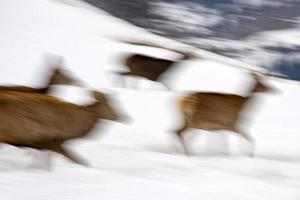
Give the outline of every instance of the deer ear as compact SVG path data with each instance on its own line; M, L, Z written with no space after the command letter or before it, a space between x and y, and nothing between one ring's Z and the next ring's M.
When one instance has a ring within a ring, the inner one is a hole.
M263 75L257 72L258 71L251 70L250 74L257 80L261 80L263 77L261 76Z
M104 96L104 94L98 91L94 90L92 92L95 99L99 101L102 100L103 100Z
M251 69L250 74L255 77L258 76L257 72L253 70L252 71Z

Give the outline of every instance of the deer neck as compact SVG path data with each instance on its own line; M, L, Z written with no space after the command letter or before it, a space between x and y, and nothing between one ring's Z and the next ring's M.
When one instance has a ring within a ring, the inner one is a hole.
M99 117L98 111L99 109L100 104L98 101L90 105L88 105L85 107L88 112L93 113L96 117L97 118L96 121Z
M79 132L79 136L82 136L87 134L94 128L98 121L98 117L99 118L96 113L95 106L93 103L92 105L86 106L85 109L81 110L81 114L79 115L83 116L80 118L82 119L81 123L83 123L83 126L81 127Z
M255 96L257 86L257 82L252 89L251 89L246 97L246 100L251 100L249 99L253 98L254 94Z
M53 81L53 77L49 80L48 81L44 87L37 89L41 92L39 93L47 93L48 92Z
M189 54L183 53L182 52L183 55L181 59L179 59L184 61L185 60L191 59L190 58Z

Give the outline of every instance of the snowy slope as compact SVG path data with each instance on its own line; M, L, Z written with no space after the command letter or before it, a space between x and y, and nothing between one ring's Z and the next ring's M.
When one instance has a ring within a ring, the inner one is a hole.
M111 38L137 36L143 38L161 39L131 25L111 17L104 12L93 8L79 1L71 0L58 1L36 0L19 1L15 0L1 0L0 5L0 61L1 67L0 84L21 84L37 86L42 85L42 75L45 68L42 58L44 53L53 53L65 56L67 68L92 88L97 88L115 94L116 101L120 103L122 110L133 118L132 124L126 125L106 121L99 125L90 138L71 142L69 146L90 162L92 167L88 168L76 165L58 156L55 157L54 169L50 172L28 167L33 159L26 151L6 146L1 150L0 161L0 199L50 199L162 199L256 199L300 199L300 148L298 143L300 139L298 122L300 110L299 102L300 94L300 86L296 82L288 81L269 80L268 83L280 90L281 94L262 94L257 96L258 100L251 103L245 113L247 119L242 127L256 139L256 159L245 156L250 145L235 135L192 131L196 135L191 142L195 156L187 157L181 154L178 142L170 131L180 126L181 116L176 107L177 99L188 90L204 90L230 92L245 95L249 89L250 79L245 71L207 59L197 59L180 63L167 78L176 92L151 89L161 89L159 85L152 86L148 81L141 82L148 90L134 90L111 87L110 79L105 70L120 70L124 69L119 59L122 52L133 51L141 51L160 56L177 57L171 53L151 48L135 48L116 42ZM56 87L52 94L70 101L83 104L92 100L86 96L87 90L69 87ZM180 45L166 40L169 45ZM213 54L205 53L213 58ZM215 58L221 61L222 57Z

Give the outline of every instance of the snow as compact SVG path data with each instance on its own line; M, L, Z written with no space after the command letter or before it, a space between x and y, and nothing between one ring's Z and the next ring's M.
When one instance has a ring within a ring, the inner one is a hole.
M115 200L138 199L211 199L215 200L236 199L262 199L283 200L300 198L300 165L299 128L300 108L299 104L300 86L297 82L271 79L265 81L280 92L276 94L257 94L257 99L251 102L245 111L245 118L241 125L256 141L256 158L247 157L247 149L252 146L234 134L211 133L197 130L191 131L187 138L195 155L188 157L182 154L182 150L172 131L180 126L181 116L177 107L177 99L188 91L203 90L226 92L246 95L250 88L251 80L246 71L232 66L240 65L240 62L200 50L196 51L205 57L179 63L166 78L170 83L174 91L166 91L158 84L154 84L144 80L138 90L112 87L111 79L107 74L107 70L124 70L121 61L124 52L148 52L156 56L176 58L176 54L151 48L133 47L117 42L114 38L131 37L150 38L172 46L180 47L178 43L149 34L143 30L113 17L80 1L70 0L61 1L33 0L22 1L14 0L2 0L0 4L0 57L1 71L0 80L1 84L20 84L36 86L42 86L42 75L45 68L44 53L52 53L64 56L67 69L82 79L89 88L95 88L108 93L114 98L114 105L132 118L132 122L126 125L103 120L88 138L70 142L68 146L90 162L91 167L78 166L55 154L53 169L49 171L39 168L29 167L34 159L25 150L3 145L0 157L0 199L21 200L44 199L111 199ZM56 86L52 90L53 95L78 104L85 104L93 101L92 97L87 97L88 91L84 88ZM136 84L134 79L131 84Z

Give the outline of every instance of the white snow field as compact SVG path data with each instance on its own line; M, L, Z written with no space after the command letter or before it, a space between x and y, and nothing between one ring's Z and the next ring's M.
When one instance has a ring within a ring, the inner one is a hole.
M256 158L247 157L247 153L251 145L233 133L212 133L196 130L191 131L187 139L195 155L188 157L182 154L182 150L172 131L180 126L180 114L176 106L179 97L190 90L204 90L228 92L245 95L250 88L251 79L245 70L240 70L227 64L205 59L196 59L179 63L167 77L174 91L166 91L162 86L143 80L138 90L113 87L107 70L124 70L121 60L122 53L131 52L144 52L158 56L176 58L176 54L152 48L134 47L116 42L114 38L132 38L137 37L163 41L169 46L181 44L155 36L127 23L112 17L108 14L79 1L71 0L0 0L0 84L19 84L37 87L43 85L42 78L47 69L43 61L43 53L52 53L64 56L66 67L89 86L111 94L117 106L132 118L132 123L126 124L104 121L95 129L89 138L76 140L69 143L70 148L88 161L92 167L79 166L58 155L53 155L53 169L48 171L39 166L31 167L32 162L38 160L24 150L6 145L1 145L0 158L0 200L51 200L55 199L72 200L102 199L111 200L151 200L155 199L190 200L202 199L207 200L296 200L300 199L300 86L297 82L272 79L265 81L279 90L278 94L256 94L256 100L250 102L245 112L245 119L240 125L256 139ZM56 86L51 94L79 104L85 104L92 101L91 97L87 98L88 90L75 87ZM137 83L131 80L132 85Z

